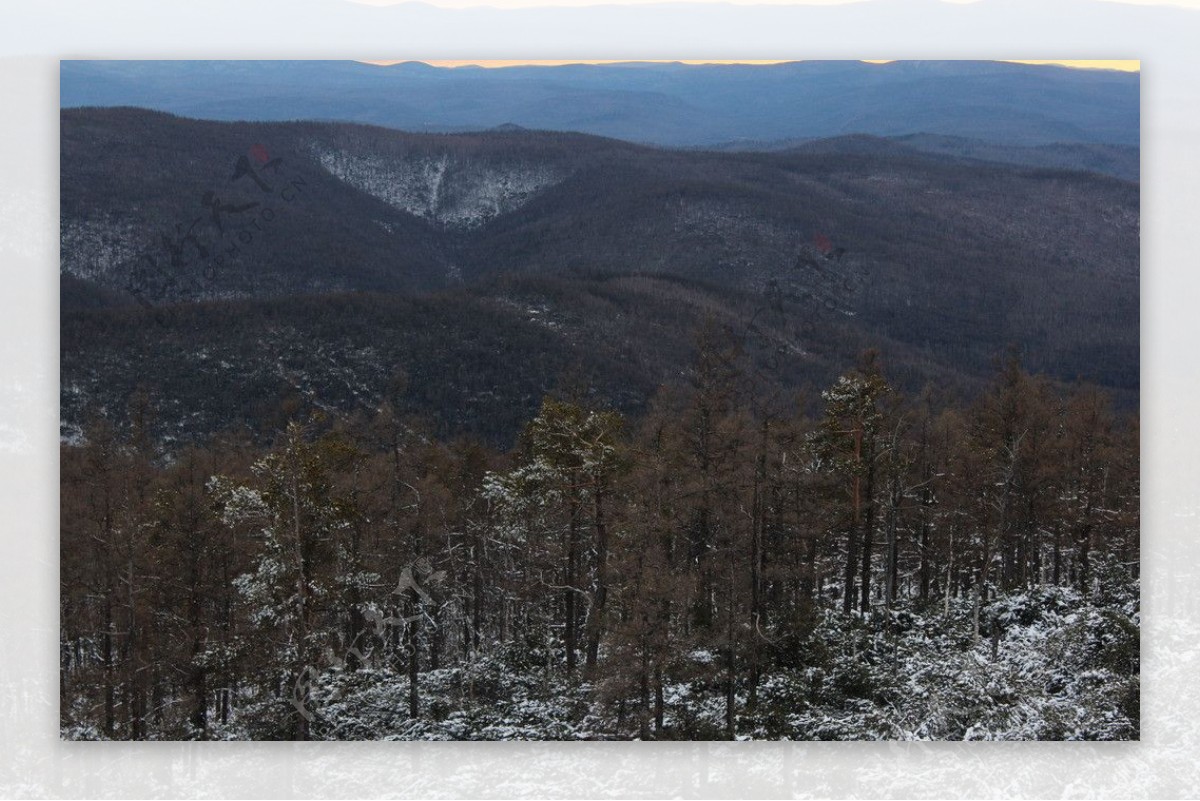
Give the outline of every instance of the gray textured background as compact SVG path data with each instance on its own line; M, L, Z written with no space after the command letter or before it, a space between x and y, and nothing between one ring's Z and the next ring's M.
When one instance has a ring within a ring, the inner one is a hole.
M0 34L0 366L0 796L101 797L520 797L1195 797L1200 791L1200 694L1195 690L1200 672L1200 480L1200 279L1197 275L1200 196L1200 64L1192 51L1200 33L1200 8L1136 5L1098 0L984 0L964 6L931 0L874 0L839 6L730 6L722 4L451 11L417 3L377 9L338 0L212 0L180 8L159 0L85 2L7 2ZM1142 288L1144 641L1143 742L1102 744L569 744L476 743L202 744L60 743L57 738L58 234L57 58L152 57L188 58L1092 58L1143 59L1143 235Z

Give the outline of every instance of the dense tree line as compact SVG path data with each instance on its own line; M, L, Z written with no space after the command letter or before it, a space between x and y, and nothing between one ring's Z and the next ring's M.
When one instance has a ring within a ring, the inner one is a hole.
M700 331L685 382L661 388L637 420L591 404L569 379L543 403L510 453L467 439L438 439L404 407L406 379L398 375L377 411L345 417L306 416L287 423L269 449L232 436L166 455L154 448L151 398L130 398L128 435L97 418L62 454L62 721L64 736L126 739L254 737L263 739L431 736L541 736L701 738L824 736L960 736L986 715L961 702L948 711L918 695L925 675L907 676L909 690L880 689L922 642L1000 665L1018 640L1050 655L1052 635L1030 640L1024 627L1070 608L1087 610L1061 619L1090 628L1059 664L1015 671L1051 703L1106 670L1096 727L1030 729L1027 736L1137 736L1138 421L1115 415L1102 391L1083 385L1068 389L1025 371L1014 353L1003 358L988 390L969 403L954 403L933 387L907 398L890 384L880 357L868 351L813 403L786 395L748 366L736 338L713 324ZM827 713L808 729L793 714L819 706L864 714L909 703L948 722L902 730L836 729ZM552 721L482 723L482 716L514 695L559 704L572 735ZM1020 689L987 688L990 716Z

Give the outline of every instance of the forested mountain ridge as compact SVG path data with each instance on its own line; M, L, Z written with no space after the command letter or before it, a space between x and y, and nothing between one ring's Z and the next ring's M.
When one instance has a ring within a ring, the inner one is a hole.
M944 155L928 155L892 140L856 135L813 142L783 153L720 153L662 150L581 135L514 130L450 135L422 135L353 125L212 123L129 109L64 110L63 185L64 271L112 287L122 287L137 255L159 256L166 237L188 262L207 263L187 233L202 241L225 222L236 228L275 195L256 169L303 186L289 206L292 216L275 221L271 250L252 254L256 270L239 285L235 271L223 270L210 281L210 295L264 295L311 290L318 269L330 286L352 290L447 285L456 267L472 273L512 269L659 271L705 276L747 288L784 275L822 233L853 254L912 270L937 253L901 250L903 236L930 237L951 226L957 239L941 243L948 253L997 241L1029 258L1073 256L1100 271L1133 273L1128 257L1136 251L1136 186L1082 173L1011 169ZM370 264L350 267L301 235L312 228L344 248L336 226L348 226ZM739 248L743 264L727 253L706 257L704 244ZM186 285L163 290L165 299L190 299ZM655 230L655 241L642 242L631 222ZM510 253L518 236L523 253Z
M884 348L899 382L910 390L934 379L970 394L1010 342L1024 346L1030 366L1069 381L1081 376L1109 387L1125 407L1137 396L1138 185L1086 172L1018 168L921 153L889 140L850 136L779 153L719 153L662 150L588 136L509 129L469 134L422 135L340 123L207 123L133 109L80 109L62 114L63 407L68 434L101 407L118 416L138 383L152 384L163 435L193 440L234 423L264 424L244 403L272 406L292 396L316 395L340 409L378 402L391 371L422 372L479 350L477 320L492 320L492 334L539 342L547 367L532 367L519 348L490 350L498 374L525 375L515 396L526 417L556 380L555 366L579 360L603 397L630 413L642 407L647 389L668 380L687 347L687 329L715 310L755 343L750 350L778 368L781 387L822 384L863 346ZM488 428L515 392L482 372L459 397L420 400L445 432L466 430L510 442L516 422ZM158 370L154 330L187 319L185 338ZM303 295L314 314L273 329L275 317L298 318L288 299ZM431 323L444 333L437 342L408 348ZM378 320L386 338L349 323L360 316ZM293 364L264 358L286 340ZM208 373L216 393L186 377ZM384 349L387 365L363 356ZM234 339L220 329L258 332ZM480 314L455 313L459 301ZM594 315L596 296L609 311Z
M965 137L923 133L890 136L886 140L920 152L950 156L978 162L989 162L1034 167L1082 170L1096 172L1138 182L1140 174L1140 149L1135 145L1127 145L1077 142L1034 145L1012 145ZM829 147L822 139L808 140L787 139L778 141L735 141L713 146L708 149L734 151L758 151L767 152L788 150L823 149Z

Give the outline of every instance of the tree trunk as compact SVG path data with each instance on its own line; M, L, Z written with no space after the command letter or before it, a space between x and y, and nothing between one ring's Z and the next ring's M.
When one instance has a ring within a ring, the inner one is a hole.
M590 671L594 669L597 663L599 643L603 632L604 614L607 598L608 531L604 511L604 500L605 496L603 483L598 483L594 495L594 504L596 543L596 589L589 619L589 632L586 657L586 668Z
M408 660L407 669L409 685L408 692L408 713L410 718L415 719L419 718L419 674L420 618L420 599L415 589L409 589L408 618Z
M862 514L861 507L861 478L858 471L861 463L862 433L861 428L855 430L855 472L853 478L853 524L848 531L847 552L844 574L844 583L842 600L843 612L849 614L853 608L855 592L855 575L858 568L859 551L858 546Z
M664 694L663 677L661 667L656 667L654 671L655 697L655 706L654 715L656 736L661 736L664 731Z
M105 625L102 637L102 655L104 671L104 729L106 736L112 738L115 734L116 721L115 704L115 667L114 660L112 608L111 599L105 596Z
M750 636L748 705L750 709L754 709L757 703L757 686L759 679L759 640L761 629L763 536L765 517L763 495L763 484L765 480L765 471L768 430L768 423L764 420L762 424L760 446L756 464L752 505L750 566L751 572Z
M578 520L579 516L578 479L576 472L572 470L570 479L569 522L567 537L567 558L564 595L565 621L566 673L572 675L576 666L577 616L576 605L577 563L578 559L577 548Z
M649 645L644 639L641 648L641 655L639 677L639 739L644 741L649 739L649 719L650 715L649 700ZM643 616L643 627L647 627L648 623Z
M919 596L922 601L928 601L930 593L931 575L929 553L929 525L927 514L923 509L921 523L918 538L919 570Z
M1056 522L1053 529L1052 585L1059 585L1061 580L1062 557L1061 550L1061 526Z
M865 506L864 523L862 533L862 553L860 610L864 613L868 612L870 608L871 573L872 565L873 531L875 512L875 505L873 501L875 471L873 460L868 454L866 483L865 490Z
M736 711L735 687L736 675L735 650L734 585L733 566L731 561L729 568L728 585L728 607L726 613L727 628L726 635L726 679L725 683L726 705L725 717L727 738L731 740L735 739L736 733L735 717Z
M885 529L886 568L885 583L885 606L890 611L896 599L898 575L898 550L897 535L899 508L901 500L901 489L898 475L892 475Z

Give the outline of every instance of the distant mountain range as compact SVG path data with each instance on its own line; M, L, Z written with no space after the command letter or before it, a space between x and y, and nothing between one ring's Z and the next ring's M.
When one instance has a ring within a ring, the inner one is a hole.
M258 121L319 120L364 122L419 132L479 130L505 126L590 133L635 142L671 146L723 146L859 134L894 136L924 134L980 140L995 145L1028 147L1064 143L1134 147L1139 144L1139 74L982 61L906 61L875 65L856 61L804 61L770 65L696 65L648 63L480 68L439 68L415 61L386 66L336 61L62 61L61 102L64 108L88 106L137 106L205 119Z
M895 143L899 154L914 151L955 157L964 160L1035 167L1056 168L1097 172L1132 181L1140 181L1140 148L1136 146L1086 143L1062 143L1026 146L1004 144L971 138L933 134L909 134L889 137L860 136L863 146L880 154L886 140ZM848 150L855 136L797 140L792 139L775 142L741 141L703 148L730 152L777 151L791 150L817 152L832 146L842 151Z
M65 434L95 413L116 415L138 385L150 391L162 435L187 441L239 424L270 431L282 409L313 402L344 411L378 402L394 373L405 371L411 408L434 418L441 434L476 433L504 446L564 373L575 373L602 401L636 414L657 385L679 380L695 328L708 318L736 333L756 369L783 392L807 391L810 399L865 347L879 347L894 381L911 392L932 381L944 391L971 393L991 372L994 358L1013 343L1026 349L1028 365L1067 382L1080 377L1108 387L1122 406L1136 406L1139 368L1139 184L1092 172L988 163L956 153L962 141L920 137L913 147L901 140L855 135L754 152L663 149L581 134L506 129L464 134L416 134L349 123L222 123L125 108L65 110L61 116L62 399Z

